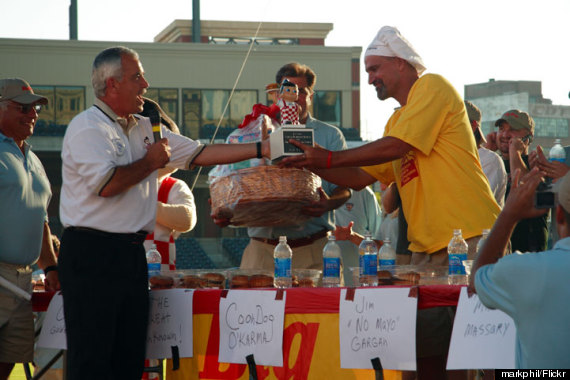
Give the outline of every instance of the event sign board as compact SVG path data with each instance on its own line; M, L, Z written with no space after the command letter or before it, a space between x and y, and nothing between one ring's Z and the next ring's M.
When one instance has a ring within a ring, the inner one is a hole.
M220 298L219 313L220 338L219 343L219 362L247 364L246 356L253 355L256 365L283 366L283 335L285 304L285 298L286 292L280 291L260 291L230 290Z
M467 293L467 288L463 287L460 293L451 339L447 363L447 369L466 369L515 368L515 344L516 332L514 321L506 314L499 310L491 310L484 306L476 294L469 297Z
M150 306L149 323L147 333L146 357L150 359L157 359L172 358L173 347L178 347L178 353L179 357L192 357L193 353L193 312L192 308L193 296L193 290L189 289L165 289L159 290L151 291L149 296Z
M52 298L49 304L45 317L37 344L39 347L59 349L67 349L66 342L66 331L63 307L63 299L61 292L57 292Z
M411 288L376 288L360 289L342 289L340 293L339 322L341 368L352 368L369 369L373 368L371 360L378 357L383 369L406 370L416 370L416 330L417 296L410 296Z

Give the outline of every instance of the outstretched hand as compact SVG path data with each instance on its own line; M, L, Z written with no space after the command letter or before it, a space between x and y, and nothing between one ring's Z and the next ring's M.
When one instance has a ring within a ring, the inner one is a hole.
M280 161L279 167L292 167L301 168L305 167L310 168L326 168L329 151L316 144L314 147L309 145L304 144L296 140L292 139L288 142L304 151L303 154L287 157Z
M352 227L354 223L352 220L348 225L343 227L343 226L336 225L336 227L334 233L335 237L337 241L343 241L350 240L352 232Z
M215 214L213 209L211 208L211 211L210 216L212 220L217 226L221 228L226 227L231 224L231 218L226 215ZM211 198L208 198L208 202L210 206L211 207L212 207L212 205Z
M314 217L320 217L326 212L331 210L329 203L329 197L323 189L320 187L316 190L318 190L320 196L318 201L312 202L302 208L301 211L302 214L307 215Z

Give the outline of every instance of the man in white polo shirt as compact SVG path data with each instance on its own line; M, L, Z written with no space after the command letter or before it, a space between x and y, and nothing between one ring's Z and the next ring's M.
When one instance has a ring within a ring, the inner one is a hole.
M68 351L67 374L69 379L140 379L144 363L148 308L148 290L147 269L143 242L148 231L153 231L156 217L157 169L167 166L186 170L192 165L211 165L235 162L269 155L269 143L203 145L186 137L172 133L166 128L162 128L162 139L155 141L149 119L135 114L143 110L143 96L148 86L137 52L125 47L113 47L100 52L93 62L92 81L96 97L95 104L74 118L68 126L62 147L63 181L60 206L60 216L65 229L62 238L59 265L66 325Z

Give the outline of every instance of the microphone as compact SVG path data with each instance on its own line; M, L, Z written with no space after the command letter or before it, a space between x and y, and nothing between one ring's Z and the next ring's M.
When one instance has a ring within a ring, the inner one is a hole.
M149 117L152 127L154 141L157 142L162 138L160 121L161 119L158 111L154 109L151 109L149 113Z

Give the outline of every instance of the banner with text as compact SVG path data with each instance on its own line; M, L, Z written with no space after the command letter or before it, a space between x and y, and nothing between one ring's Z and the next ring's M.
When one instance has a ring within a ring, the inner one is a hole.
M469 297L467 293L467 288L463 287L461 291L452 333L447 364L447 369L473 369L478 368L482 369L497 368L515 368L515 346L516 332L514 321L502 311L489 309L483 305L476 294Z
M339 325L341 360L341 368L360 368L367 369L372 368L371 360L378 357L383 368L398 370L416 370L416 351L415 346L417 302L417 297L410 297L410 288L374 288L372 289L342 289L340 294L339 317ZM353 292L353 296L347 297L347 292Z
M148 359L160 359L172 357L172 348L177 346L180 357L193 357L193 312L192 308L193 296L193 290L187 289L165 289L150 292L150 309L146 351Z
M219 343L219 361L227 363L246 363L246 356L253 354L255 362L262 365L283 366L283 334L285 303L285 292L281 299L276 300L276 291L254 291L230 290L225 297L220 298L219 311L220 338Z

